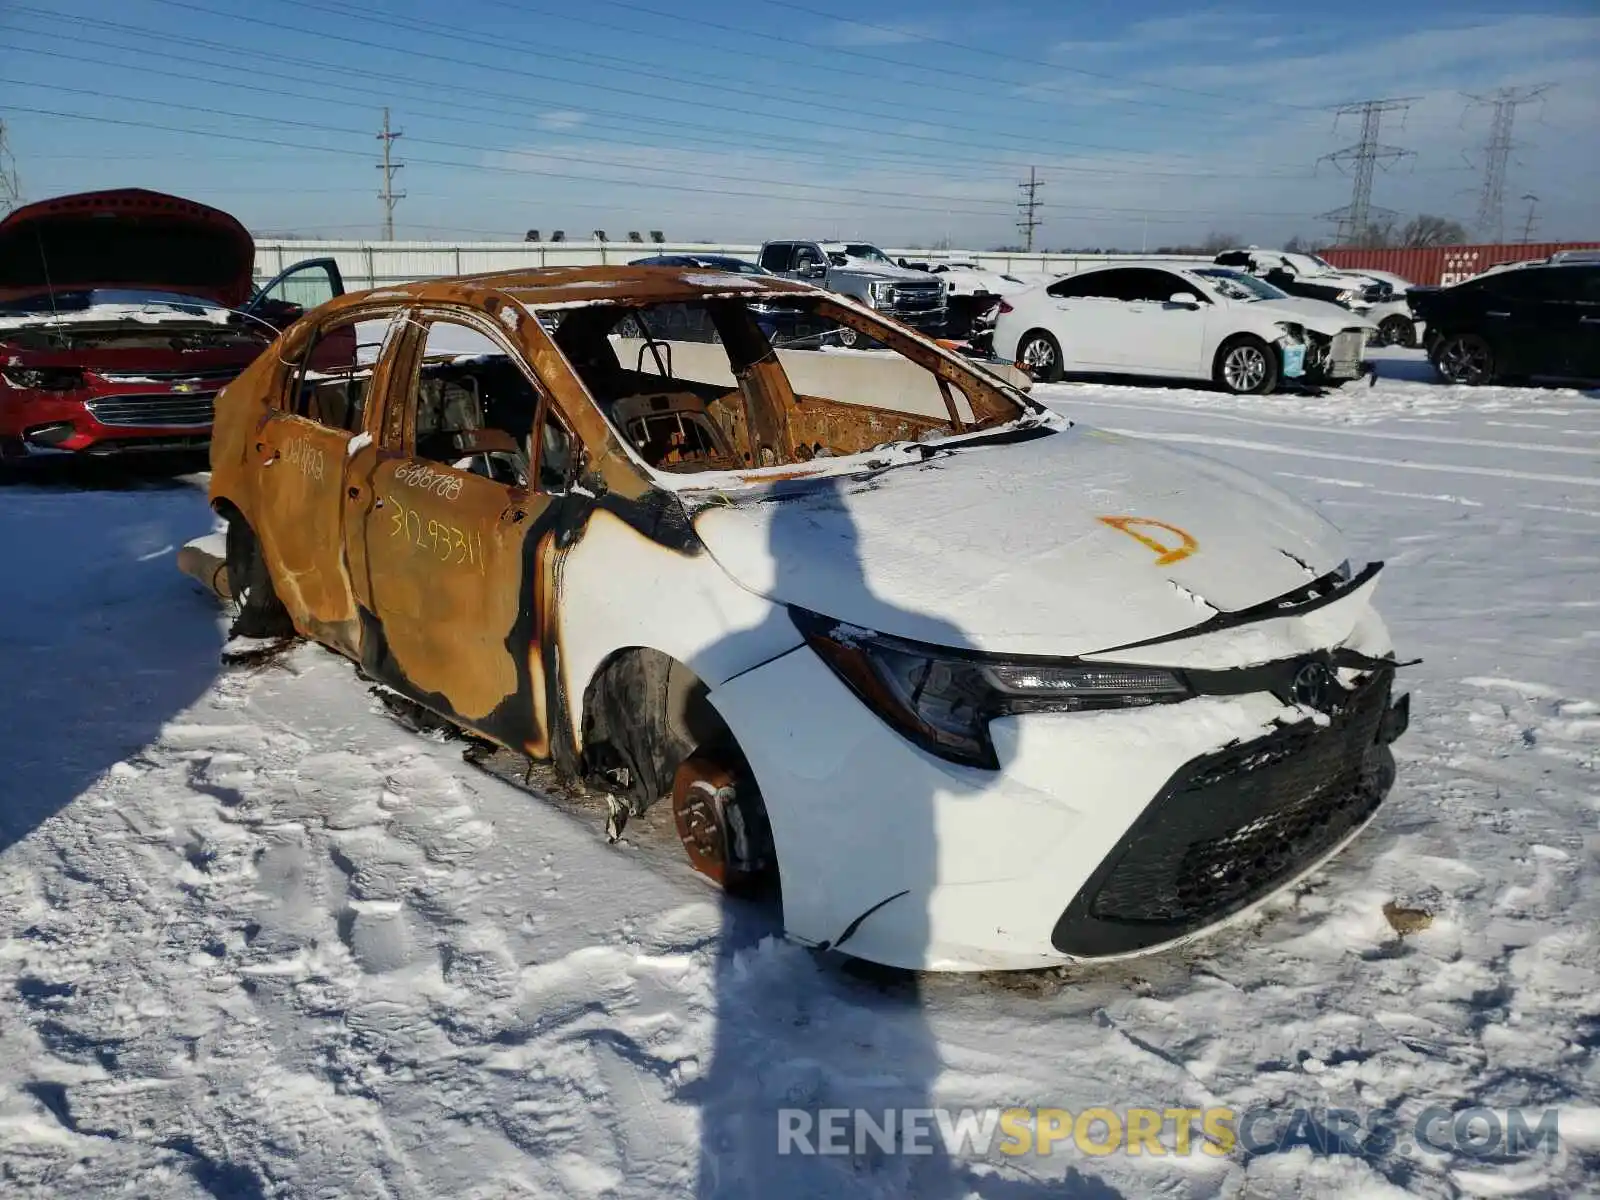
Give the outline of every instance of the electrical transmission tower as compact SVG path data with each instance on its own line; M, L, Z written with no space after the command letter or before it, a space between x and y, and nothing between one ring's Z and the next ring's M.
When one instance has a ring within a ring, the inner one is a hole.
M1024 234L1025 250L1030 252L1034 249L1035 230L1042 225L1042 219L1037 215L1042 203L1038 196L1038 191L1045 185L1037 177L1036 168L1031 168L1028 181L1017 186L1026 196L1017 206L1022 215L1015 226Z
M1544 84L1530 87L1505 87L1484 95L1467 94L1473 106L1484 105L1493 107L1489 139L1485 148L1484 181L1475 222L1475 229L1484 241L1498 244L1504 241L1504 189L1507 165L1512 147L1512 130L1517 108L1540 97L1551 85Z
M1390 210L1373 207L1370 200L1376 167L1414 155L1413 151L1380 143L1379 138L1383 114L1394 112L1405 113L1415 98L1384 98L1346 104L1335 109L1335 128L1340 118L1360 114L1362 121L1360 140L1355 144L1323 156L1318 162L1330 161L1343 172L1353 166L1352 198L1349 204L1321 215L1321 219L1336 221L1336 244L1349 244L1367 233L1375 217L1387 218L1396 215Z
M21 190L14 157L9 147L5 122L0 118L0 217L22 204Z
M383 236L385 241L394 241L394 209L399 200L405 198L405 193L393 191L394 174L405 165L391 161L391 149L393 141L402 136L401 131L390 131L390 110L386 106L383 110L383 129L377 136L382 143L382 160L378 167L383 173L382 189L378 195L384 206Z

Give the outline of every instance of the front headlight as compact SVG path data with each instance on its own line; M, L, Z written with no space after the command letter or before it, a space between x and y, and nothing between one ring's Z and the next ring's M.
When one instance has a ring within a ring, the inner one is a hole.
M1339 292L1336 298L1336 302L1343 304L1347 304L1356 298L1357 293L1349 289Z
M82 388L85 382L83 370L76 368L62 368L52 367L30 368L11 367L0 371L6 383L15 388L56 392L72 391Z
M872 282L870 286L870 298L874 307L882 307L893 303L894 297L894 284L890 282Z
M1184 700L1195 694L1179 673L1159 668L1053 660L1018 661L955 651L853 628L802 610L789 610L805 640L873 712L921 748L955 763L994 770L999 765L989 734L989 722L996 717L1026 712L1072 712L1134 707Z

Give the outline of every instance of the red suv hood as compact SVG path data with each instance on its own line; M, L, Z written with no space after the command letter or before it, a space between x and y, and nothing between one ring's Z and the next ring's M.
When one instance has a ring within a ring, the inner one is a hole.
M236 308L251 296L254 247L252 236L235 218L219 210L175 196L129 188L56 197L19 208L0 222L0 300L56 291L102 288L143 288L205 297Z

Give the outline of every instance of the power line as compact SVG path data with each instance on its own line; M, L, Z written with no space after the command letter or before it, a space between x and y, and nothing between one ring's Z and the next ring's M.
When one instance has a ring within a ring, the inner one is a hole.
M280 33L288 31L337 42L448 63L455 71L464 66L511 72L523 77L542 79L568 89L578 88L627 96L655 105L662 103L661 93L542 74L522 65L512 68L454 54L438 54L332 32L324 26L313 28L289 25L276 17L269 19L238 13L222 13L182 0L149 0L163 6L265 27ZM631 77L658 78L684 86L708 89L719 95L743 95L792 109L794 102L773 94L773 88L741 88L715 78L699 82L643 68L634 60L612 60L627 68ZM1019 134L998 134L980 127L945 123L943 127L979 135L979 139L956 138L945 132L923 134L902 130L892 136L923 142L991 149L1001 137L1020 143L1019 148L1032 150L1036 139ZM425 33L432 39L484 45L503 51L507 49L506 41L490 41L455 32L438 33L410 20L411 31ZM698 108L775 119L789 114L753 114L748 106L692 101ZM828 118L831 128L883 138L885 130L881 126L847 124ZM386 13L344 7L345 13L382 21L387 25L404 27L407 23ZM809 108L861 117L859 106L806 101ZM1099 144L1060 142L1055 144L1123 153L1148 154L1152 152ZM569 57L550 52L545 46L513 47L544 59ZM285 1L321 14L326 10L302 0ZM879 116L880 120L905 118Z
M919 212L931 209L967 216L998 216L1009 204L1000 197L953 197L940 193L918 193L899 188L854 188L836 184L783 181L773 187L823 193L823 200L846 194L875 198L877 208ZM343 136L371 136L358 129L202 105L47 83L28 82L0 77L0 83L225 118L259 122ZM500 155L505 158L567 162L678 177L683 175L681 168L648 166L640 163L543 150L531 150L509 153L499 147L457 139L428 138L411 135L414 143ZM766 199L774 198L772 192L703 188L663 182L649 185L666 190ZM563 174L532 167L516 173L527 174L535 170L553 179L618 185L634 181L603 176ZM482 169L491 167L455 160L411 158L413 164ZM697 171L696 178L742 183L750 182L749 175L734 175ZM912 205L888 203L878 198L887 196L926 202ZM50 114L85 119L81 113ZM204 134L208 131L178 129L174 131ZM788 201L810 197L779 196Z
M367 71L348 65L268 53L200 39L85 18L65 17L61 19L137 35L144 39L212 50L230 56L302 67L324 68L341 76L354 76L383 81L387 86L380 90L334 81L325 76L311 79L274 72L272 78L383 98L404 93L393 81L393 75ZM800 130L785 134L785 141L808 141L829 147L826 151L789 150L787 157L805 156L829 166L848 161L879 167L901 163L939 167L941 178L950 179L950 156L879 148L872 157L846 154L836 148L836 139L821 133L812 135ZM1154 171L1124 160L1077 155L1061 167L1077 174L1194 179L1238 179L1237 171ZM429 110L452 109L499 113L505 110L505 104L494 107L439 99L439 91L455 91L481 97L483 89L420 78L415 82L426 87L427 94L415 100ZM282 96L282 88L247 83L237 77L223 80L197 75L192 69L193 64L212 65L231 72L240 70L235 64L210 60L185 53L186 71L180 76L164 71L172 78ZM724 127L658 118L642 118L631 112L585 106L590 115L607 117L606 128L644 124L681 129L700 129L729 134L737 132ZM143 57L165 59L163 52L76 36L68 38L19 27L5 27L31 36L115 49ZM785 155L775 155L750 148L748 134L737 140L675 134L681 140L717 146L731 146L752 157L784 159ZM106 66L104 59L83 57L16 45L14 51ZM637 144L586 127L582 135L586 140L609 141L631 146ZM528 132L527 127L476 119L473 125ZM521 93L496 91L506 99L539 104L547 101ZM1310 178L1302 174L1264 173L1276 178ZM1079 165L1096 162L1118 164L1099 168ZM964 163L969 169L983 166L981 160ZM36 15L37 11L18 6L14 10ZM151 74L147 68L123 67ZM1014 165L998 159L994 166ZM891 133L879 136L897 137Z
M1030 167L1029 178L1026 182L1017 185L1026 197L1016 206L1023 215L1017 222L1017 227L1024 235L1026 251L1032 252L1034 244L1035 230L1043 223L1037 214L1042 204L1037 195L1043 184L1037 177L1036 169Z
M1472 106L1487 105L1493 108L1489 137L1484 154L1484 180L1475 221L1476 232L1486 241L1498 244L1504 241L1504 189L1507 165L1512 147L1512 131L1517 107L1534 101L1550 88L1551 83L1528 87L1504 87L1483 95L1467 94Z
M27 107L13 106L12 111L125 128L137 128L253 145L266 146L348 158L348 151L341 147L306 144L272 138L129 119ZM540 178L588 183L621 184L627 181L551 172L543 169L521 168L490 163L412 157L410 164L525 177L536 173ZM793 205L835 207L828 196L813 197L737 191L664 183L653 185L670 192L777 201ZM877 208L921 212L937 212L963 216L992 217L994 213L933 207L878 204ZM1126 210L1118 210L1101 217L1075 211L1074 220L1090 223L1114 223L1127 221ZM712 213L697 201L685 212L701 216L746 216L749 211ZM1191 223L1189 218L1150 218L1150 223L1180 225ZM507 199L526 200L525 193L514 197L479 197L486 200ZM458 198L459 192L431 194L440 198ZM366 189L357 187L348 190L356 194ZM249 195L261 189L243 189Z
M347 151L341 147L312 145L277 139L127 119L12 105L12 111L125 127L152 129L188 135L347 156ZM492 163L411 157L410 164L526 176L535 174L544 179L629 187L631 180L559 172L533 167L522 168ZM837 201L829 195L813 196L782 195L767 191L736 190L661 182L649 185L664 191L837 207ZM29 85L76 93L279 124L285 124L337 134L367 136L360 131L288 121L253 114L225 113L196 106L124 97L76 89L34 84ZM931 210L966 216L996 217L996 211L949 208L935 202ZM908 205L878 202L873 206L879 209L916 212L930 211L929 205ZM871 196L890 194L856 189L830 188L826 185L783 184L782 187L810 187L832 192L861 190ZM436 141L441 145L453 145L465 149L504 153L494 148L454 142ZM632 169L682 174L671 168L648 168L632 164L614 164ZM529 155L523 157L556 157L547 154ZM923 197L938 202L942 197ZM422 143L430 139L413 139Z
M1374 216L1393 217L1392 210L1372 208L1371 197L1375 169L1381 163L1386 164L1416 154L1408 149L1380 144L1379 139L1382 118L1385 113L1406 111L1416 98L1389 98L1362 101L1339 106L1335 110L1335 125L1343 116L1360 114L1362 120L1361 139L1355 144L1323 156L1319 161L1331 161L1342 171L1354 164L1354 178L1351 202L1347 205L1323 214L1318 218L1336 221L1335 244L1349 244L1366 234Z
M1315 111L1315 107L1269 100L1259 101L1128 76L1096 71L1041 59L1033 59L916 32L872 23L853 16L822 10L791 0L761 0L770 7L798 11L814 16L850 24L924 44L958 50L965 54L976 54L1033 67L1041 67L1057 73L1065 73L1149 89L1223 101L1236 106L1258 109L1263 106L1300 111ZM1128 103L1150 104L1159 107L1182 107L1191 112L1194 105L1170 105L1159 102L1128 100ZM902 66L914 65L891 59L884 59ZM622 7L640 7L632 4L618 4ZM1015 81L1001 81L1013 86Z
M22 201L21 187L14 156L9 147L6 124L4 119L0 117L0 216L21 205Z
M406 164L391 162L391 149L393 141L402 136L402 131L391 131L390 120L390 110L386 105L383 109L383 127L377 137L382 143L382 161L377 166L383 173L382 189L378 195L384 206L383 241L394 241L394 209L397 202L406 197L404 192L396 193L393 189L393 176Z

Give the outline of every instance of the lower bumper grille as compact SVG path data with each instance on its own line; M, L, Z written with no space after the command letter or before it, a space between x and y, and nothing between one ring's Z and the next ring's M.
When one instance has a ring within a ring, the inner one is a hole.
M1361 330L1347 330L1333 336L1330 348L1328 367L1329 373L1337 377L1354 377L1359 375L1366 342L1366 333Z
M157 393L153 394L109 396L87 401L85 407L93 417L103 425L122 427L206 427L212 424L214 416L214 394Z
M1393 783L1393 758L1378 735L1389 705L1390 673L1382 671L1349 697L1343 710L1325 727L1304 723L1192 761L1179 771L1079 893L1055 927L1051 941L1060 952L1086 957L1129 953L1185 936L1249 906L1329 852L1372 815Z

